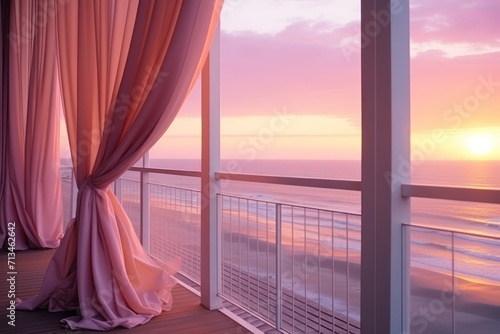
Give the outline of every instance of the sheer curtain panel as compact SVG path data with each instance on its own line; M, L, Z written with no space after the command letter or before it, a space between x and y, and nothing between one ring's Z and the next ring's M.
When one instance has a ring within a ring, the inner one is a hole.
M144 323L172 306L171 290L175 282L171 276L177 268L177 263L164 263L150 257L143 249L126 214L108 186L147 152L168 128L189 92L205 61L218 20L222 2L211 0L89 1L69 1L58 6L57 24L61 85L73 164L78 186L77 212L49 266L40 294L19 304L19 308L30 309L46 305L51 311L66 310L79 310L79 316L63 319L63 323L72 329L109 330L119 326L130 328Z
M2 1L0 4L0 31L2 38L1 42L0 61L0 70L1 74L0 89L0 174L0 247L3 245L7 235L7 228L6 201L6 190L8 181L7 162L8 136L8 90L9 86L8 77L8 71L9 67L8 62L9 56L8 51L9 49L8 32L10 28L10 1Z
M17 250L31 248L53 248L58 246L62 237L62 216L61 182L59 168L59 146L60 92L57 73L56 50L56 21L49 13L56 7L51 1L39 1L27 0L10 2L9 19L8 45L3 31L2 55L8 63L8 70L3 66L2 81L9 86L2 89L2 168L0 185L3 189L1 226L4 231L7 224L15 222L15 246ZM9 2L2 2L2 11ZM5 233L2 234L2 243L4 243ZM37 22L30 26L26 24L30 22Z

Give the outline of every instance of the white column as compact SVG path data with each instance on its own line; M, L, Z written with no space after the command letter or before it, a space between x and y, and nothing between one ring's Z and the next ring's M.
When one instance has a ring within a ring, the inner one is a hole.
M410 200L401 197L401 183L410 183L410 101L409 78L409 0L361 0L362 64L362 229L361 282L361 325L363 333L405 333L407 316L404 303L406 295L404 280L402 233L402 224L410 221Z
M217 195L220 189L219 184L215 177L215 173L220 171L220 25L215 34L210 52L202 72L202 141L201 214L201 304L209 309L215 309L220 307L221 303L218 293L219 283L218 278L219 264L218 251L217 200Z
M76 217L76 208L77 204L78 188L76 182L76 177L74 174L74 170L72 167L71 172L71 198L70 215L70 219Z
M282 325L282 306L283 302L282 279L282 222L282 208L281 204L276 203L276 240L275 238L276 245L276 268L275 266L276 274L276 328L281 331Z
M120 203L122 203L122 181L121 177L114 181L114 192L115 196Z
M140 173L140 189L141 203L141 239L142 245L146 252L150 252L150 187L150 173L142 171ZM149 167L149 152L143 156L143 167Z

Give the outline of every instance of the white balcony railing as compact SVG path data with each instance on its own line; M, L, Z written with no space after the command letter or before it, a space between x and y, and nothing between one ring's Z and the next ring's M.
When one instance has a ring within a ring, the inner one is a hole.
M407 266L410 286L408 299L411 333L496 333L500 327L500 238L470 233L452 231L444 229L411 225L405 225L404 230L410 262Z
M221 193L216 196L218 211L219 295L280 331L291 333L360 333L360 295L361 215ZM415 225L404 225L405 247L408 253L402 265L407 273L408 294L402 307L408 307L408 321L410 333L466 333L472 327L479 333L494 333L500 326L500 256L500 238ZM149 182L149 192L142 192L144 179L136 174L145 172L198 177L198 172L172 171L144 168L133 168L136 178L116 180L113 188L130 218L139 237L146 231L150 231L150 253L161 259L177 258L181 260L181 275L200 285L200 264L201 258L200 235L201 193L197 190L163 185ZM238 175L219 172L218 177L253 182L263 182L314 187L320 183L313 179ZM450 194L460 200L467 200L471 197L467 189L439 191L439 187L416 188L405 184L402 195L449 199ZM72 188L67 176L63 175L63 203L66 222L70 211ZM356 181L332 181L321 187L359 191L360 183ZM490 203L496 203L491 198L498 195L498 191L471 189L472 193ZM141 204L144 196L148 197L150 218L146 227L141 219Z
M221 272L220 277L220 296L257 315L277 328L292 333L329 333L348 330L349 333L358 333L360 314L360 234L361 224L359 215L346 213L220 194L218 198L219 215Z

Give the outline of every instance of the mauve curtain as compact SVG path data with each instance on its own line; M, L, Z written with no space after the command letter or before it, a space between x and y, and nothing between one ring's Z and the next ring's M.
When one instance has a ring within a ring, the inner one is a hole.
M23 302L18 308L32 309L38 306L47 306L51 311L79 309L81 316L63 319L63 323L73 329L109 330L119 326L130 328L146 322L171 306L171 290L175 282L171 275L176 269L176 264L166 264L150 257L143 249L138 240L128 217L108 186L151 148L169 126L194 83L204 63L218 19L222 1L209 0L165 1L89 1L72 1L60 6L58 14L59 54L63 98L73 163L79 189L76 218L72 221L60 246L50 263L39 295Z
M8 79L8 71L9 67L8 62L9 57L8 52L9 48L8 33L10 26L9 20L10 14L10 1L0 1L0 34L1 38L0 63L0 72L1 76L0 83L0 249L3 244L6 237L7 227L7 218L5 214L5 203L6 187L8 176L7 170L8 124L8 90L9 86Z
M56 55L56 21L49 15L56 7L49 1L26 1L12 1L10 13L8 86L9 84L7 154L6 154L8 178L4 190L4 211L5 217L2 226L9 222L15 222L16 249L39 248L52 248L58 246L62 237L62 214L61 183L59 171L59 140L60 96L58 83ZM2 77L5 83L6 73Z

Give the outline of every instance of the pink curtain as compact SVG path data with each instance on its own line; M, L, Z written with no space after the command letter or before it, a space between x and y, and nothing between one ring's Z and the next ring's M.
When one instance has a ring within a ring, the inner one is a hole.
M0 83L0 249L3 244L6 237L7 227L7 217L5 214L5 204L6 188L8 176L7 169L8 127L8 90L9 86L8 77L9 61L8 52L9 48L8 33L10 29L10 1L2 1L0 4L0 35L2 39L0 43L1 47L0 54L0 72L1 76Z
M9 87L8 108L8 141L6 157L8 178L4 188L4 215L1 225L4 229L7 222L15 222L16 249L39 248L52 248L58 246L62 237L62 214L61 183L59 171L59 137L60 97L56 66L56 46L55 20L49 18L50 4L46 1L12 1L10 11L9 60L8 83ZM26 22L35 22L30 27Z
M194 83L204 63L218 19L222 2L214 0L164 1L71 1L58 7L58 46L64 106L73 163L78 186L77 212L49 266L40 294L23 302L18 308L32 309L38 306L46 306L52 311L78 309L80 316L63 319L63 323L73 329L109 330L118 326L130 328L146 322L172 305L171 288L175 283L172 277L177 265L164 263L150 257L142 248L129 219L108 186L151 148L169 126Z

